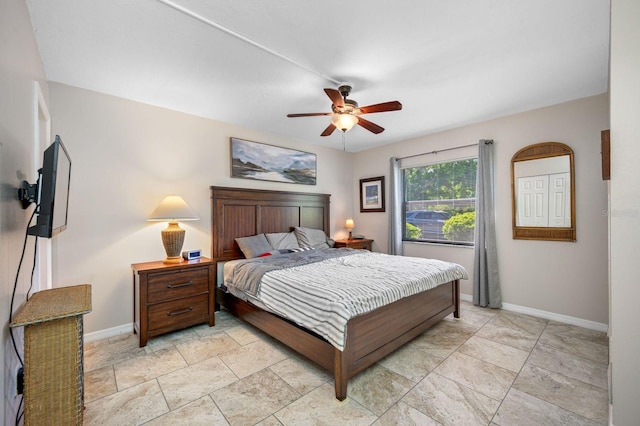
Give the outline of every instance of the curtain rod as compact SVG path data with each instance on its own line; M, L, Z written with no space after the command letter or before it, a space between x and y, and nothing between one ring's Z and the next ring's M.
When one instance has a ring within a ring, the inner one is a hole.
M399 160L411 158L424 155L436 154L442 152L459 149L470 147L479 145L476 142L475 144L471 144L460 146L431 151L432 152L428 152L402 157L398 157L397 159ZM493 140L485 140L485 144L493 144Z

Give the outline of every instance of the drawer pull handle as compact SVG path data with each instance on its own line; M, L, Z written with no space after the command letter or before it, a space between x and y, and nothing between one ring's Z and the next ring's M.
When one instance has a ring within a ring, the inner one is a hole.
M189 281L189 282L181 284L171 285L171 284L167 286L167 288L172 289L177 288L186 287L190 286L194 284L193 281Z
M187 313L193 310L193 306L188 308L177 311L169 311L167 314L167 316L175 316Z

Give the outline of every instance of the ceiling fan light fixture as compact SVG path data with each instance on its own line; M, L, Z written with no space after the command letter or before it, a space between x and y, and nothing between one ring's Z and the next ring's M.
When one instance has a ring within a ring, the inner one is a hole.
M333 114L332 120L332 124L338 129L342 130L344 132L349 131L354 125L358 123L358 119L355 115L349 114L341 114L335 113L337 114Z
M325 94L328 96L332 103L331 108L332 112L308 113L303 113L287 114L287 117L296 117L331 116L331 124L319 135L323 137L329 136L337 129L342 130L344 140L344 134L357 124L361 127L375 134L383 132L384 128L362 117L365 114L402 110L402 104L398 101L392 101L359 107L358 103L351 99L346 99L351 89L350 85L342 84L338 90L329 88L324 89Z

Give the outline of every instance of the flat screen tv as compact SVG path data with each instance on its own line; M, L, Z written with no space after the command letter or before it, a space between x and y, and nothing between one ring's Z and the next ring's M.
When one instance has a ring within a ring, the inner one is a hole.
M37 202L37 223L28 229L28 234L46 238L50 238L65 230L67 225L71 165L71 159L60 137L56 135L54 142L44 151L43 164L40 174L39 194Z

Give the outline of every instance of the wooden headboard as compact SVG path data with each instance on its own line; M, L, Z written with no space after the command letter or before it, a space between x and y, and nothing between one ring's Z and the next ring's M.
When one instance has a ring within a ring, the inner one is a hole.
M330 217L330 194L324 194L236 188L211 186L212 220L212 258L216 261L225 261L244 257L234 239L262 233L289 232L295 227L299 226L323 230L329 235Z

